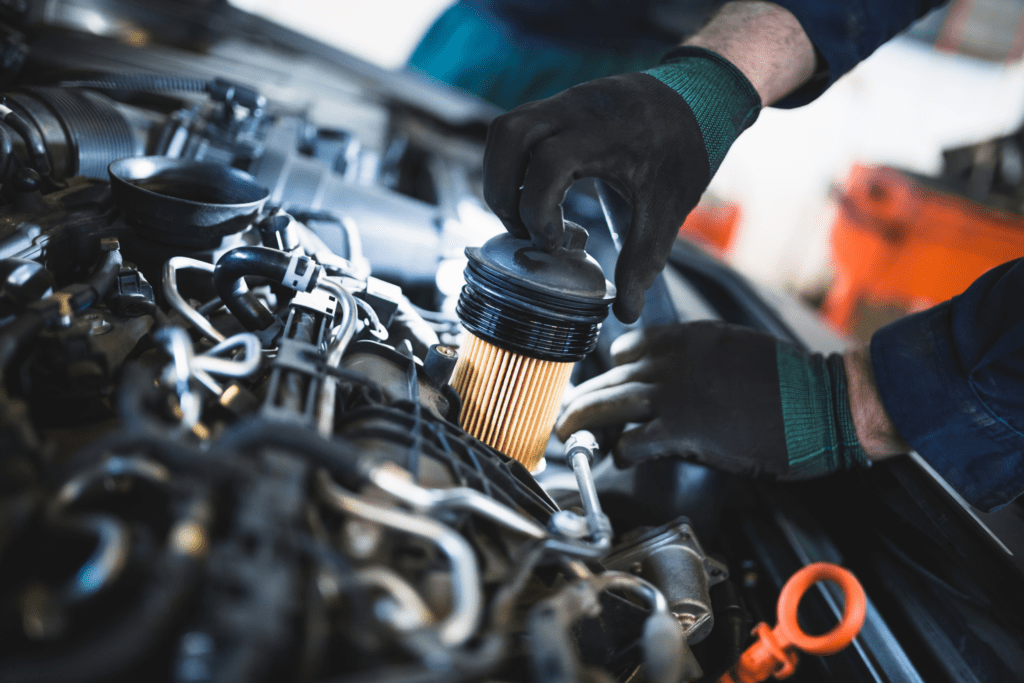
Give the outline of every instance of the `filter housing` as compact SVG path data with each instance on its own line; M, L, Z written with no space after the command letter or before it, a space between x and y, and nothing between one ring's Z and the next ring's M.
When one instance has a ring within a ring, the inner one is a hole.
M534 470L541 460L574 364L593 350L616 289L606 280L599 264L585 252L587 231L574 223L565 222L563 246L548 252L509 234L499 235L478 248L467 248L466 282L456 310L470 337L461 349L451 383L463 400L461 423L466 431Z

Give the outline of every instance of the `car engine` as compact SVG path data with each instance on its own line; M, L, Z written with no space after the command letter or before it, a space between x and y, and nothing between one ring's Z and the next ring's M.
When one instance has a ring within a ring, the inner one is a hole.
M462 284L463 248L502 231L482 203L479 176L481 138L396 109L388 112L386 144L376 153L339 119L328 126L250 83L141 71L72 68L64 45L44 78L24 77L4 92L0 120L0 681L513 680L694 680L734 659L745 635L742 608L731 583L713 608L710 590L728 579L729 566L704 551L687 517L658 526L616 525L601 508L592 467L609 467L594 436L581 432L563 446L552 440L529 466L564 485L546 488L517 460L473 437L460 426L461 397L450 384L465 333L454 312Z
M567 239L557 260L525 266L482 197L482 161L487 123L499 112L482 101L410 73L386 71L220 0L18 0L0 3L0 677L0 682L499 681L712 681L729 671L751 642L755 623L773 624L786 580L812 563L838 563L855 572L867 595L864 625L852 646L826 657L803 655L791 681L1016 681L1024 667L1024 521L1019 503L987 516L959 503L938 478L908 457L809 482L783 483L734 477L679 459L654 460L623 470L609 456L619 431L579 432L562 444L550 434L562 390L611 368L611 342L634 327L710 318L752 327L804 348L828 352L844 345L804 309L747 281L702 250L679 239L632 327L608 315L617 251L631 208L601 181L579 179L563 200ZM844 593L823 581L798 600L801 629L821 635L844 616Z

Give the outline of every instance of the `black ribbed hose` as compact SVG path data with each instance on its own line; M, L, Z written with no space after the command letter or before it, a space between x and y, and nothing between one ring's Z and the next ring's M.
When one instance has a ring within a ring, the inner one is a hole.
M253 110L262 110L266 103L265 98L253 89L218 78L211 80L156 74L131 74L105 73L82 79L61 82L57 86L65 88L84 88L153 93L180 92L207 93L216 101L229 101Z
M254 331L265 330L276 321L276 317L259 300L246 284L245 277L250 276L263 277L275 283L290 285L285 282L293 256L279 250L263 247L239 247L228 252L217 261L213 276L213 282L222 301L247 330ZM316 263L305 257L300 257L299 267L303 268L299 274L305 276L307 268L317 268ZM307 286L302 289L309 292L315 287L318 273L314 272Z
M121 90L137 92L159 93L166 92L188 92L203 93L209 90L211 81L201 79L153 74L128 74L106 73L76 80L62 81L58 87L88 88L110 90Z

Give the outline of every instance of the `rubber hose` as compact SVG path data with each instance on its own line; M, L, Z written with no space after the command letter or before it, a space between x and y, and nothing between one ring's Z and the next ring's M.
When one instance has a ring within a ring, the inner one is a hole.
M3 117L3 121L22 137L29 149L35 169L42 176L47 177L52 173L45 143L39 131L25 119L12 110Z
M200 79L152 74L103 74L95 77L72 81L66 81L59 83L59 87L91 88L95 89L120 90L155 93L168 92L193 92L200 93L208 91L210 87L210 82Z
M0 125L0 181L5 182L10 169L12 160L14 160L14 152L12 140L6 126Z
M342 484L351 490L359 490L367 481L366 471L358 450L338 437L329 441L322 438L315 432L303 427L268 422L254 418L238 422L217 441L217 448L222 451L241 451L263 447L282 447L302 456L317 466L325 469Z
M88 283L95 293L95 300L88 303L88 305L101 301L110 291L116 281L123 263L123 259L120 251L116 249L106 252L106 257L97 271L93 274Z
M248 331L257 331L266 329L276 321L276 317L267 309L249 289L244 279L247 275L266 278L278 284L284 284L293 256L279 250L263 247L239 247L228 252L217 261L213 276L213 282L222 301ZM298 257L306 260L303 276L310 277L303 291L311 291L315 286L319 274L315 271L309 274L308 269L317 267L315 263L305 257Z

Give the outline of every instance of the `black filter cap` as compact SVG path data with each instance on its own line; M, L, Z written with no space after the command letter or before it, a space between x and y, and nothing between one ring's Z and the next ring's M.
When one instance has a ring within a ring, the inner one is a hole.
M536 246L530 241L503 234L493 238L480 247L467 247L466 284L460 296L457 312L464 326L477 337L506 350L537 359L559 362L573 362L581 359L595 348L600 327L615 296L615 286L607 281L600 266L585 250L588 235L585 229L571 222L565 222L563 245L549 252Z

